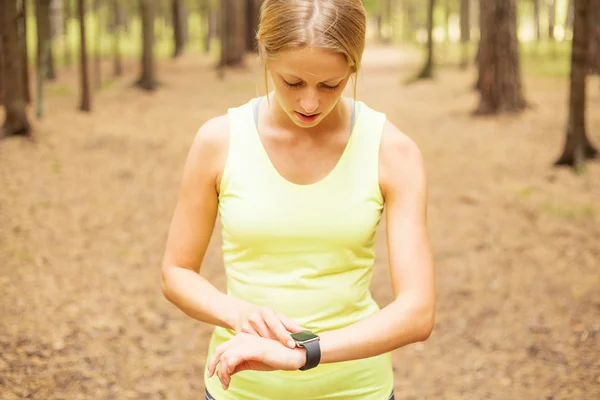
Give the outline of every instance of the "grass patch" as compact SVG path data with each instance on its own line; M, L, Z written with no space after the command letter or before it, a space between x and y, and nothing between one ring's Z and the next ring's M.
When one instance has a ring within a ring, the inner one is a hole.
M537 191L535 188L529 187L527 187L522 189L517 192L517 196L521 198L529 198Z
M45 93L49 95L60 96L64 96L69 95L72 91L73 89L67 85L61 84L58 84L54 85L45 85L44 89Z
M552 203L547 202L541 205L541 211L556 217L573 220L580 220L593 218L596 214L596 211L593 205L589 204L577 205L570 206L566 205L560 205Z

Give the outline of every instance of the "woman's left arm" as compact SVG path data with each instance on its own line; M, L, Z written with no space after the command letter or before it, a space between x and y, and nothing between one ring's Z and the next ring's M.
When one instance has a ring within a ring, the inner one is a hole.
M386 206L387 241L388 247L390 273L395 300L369 318L344 328L320 334L320 344L322 352L322 363L338 362L371 357L391 351L412 343L426 340L432 332L435 318L435 287L433 262L427 230L427 187L425 170L421 153L416 144L401 132L391 123L387 121L382 137L379 166L379 179Z

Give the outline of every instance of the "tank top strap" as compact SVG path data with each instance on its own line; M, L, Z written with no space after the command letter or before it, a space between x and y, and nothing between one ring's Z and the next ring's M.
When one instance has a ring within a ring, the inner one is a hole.
M244 174L244 170L252 166L256 166L257 162L256 156L260 153L256 147L257 144L253 137L254 123L254 118L253 114L254 104L258 102L259 98L253 98L248 102L237 107L229 108L227 112L229 119L229 148L226 163L221 182L221 191L226 190L230 182L232 175Z
M379 189L379 156L382 133L387 119L386 114L376 111L361 101L356 101L356 119L351 138L347 163L344 164L344 168L341 172L341 178L346 179L352 174L352 176L360 176L360 182L366 185L366 189L375 194L379 202L383 203L383 199Z

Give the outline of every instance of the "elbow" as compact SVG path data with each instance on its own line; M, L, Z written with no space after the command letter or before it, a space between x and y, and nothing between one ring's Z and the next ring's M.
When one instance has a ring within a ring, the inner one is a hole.
M414 342L423 342L429 339L433 332L435 324L435 305L429 302L418 302L420 303L415 305L412 309L413 333Z
M173 294L170 276L171 275L171 271L173 267L169 265L164 265L161 270L161 276L160 281L162 294L167 300L172 301L172 294Z
M428 320L430 321L425 322L420 330L419 334L419 338L418 340L419 342L423 342L428 340L432 334L434 329L434 321L432 320Z
M419 318L420 321L418 331L418 341L423 342L429 339L433 332L435 324L435 305L428 305L421 308Z

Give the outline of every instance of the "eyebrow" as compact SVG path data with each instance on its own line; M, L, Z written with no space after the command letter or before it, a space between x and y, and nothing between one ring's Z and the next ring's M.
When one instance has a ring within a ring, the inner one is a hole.
M302 81L304 81L305 80L292 74L286 73L282 73L285 75L287 75L295 79ZM335 80L342 79L345 77L343 76L341 77L336 77L332 78L322 81L323 82L330 82Z

